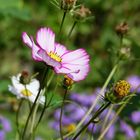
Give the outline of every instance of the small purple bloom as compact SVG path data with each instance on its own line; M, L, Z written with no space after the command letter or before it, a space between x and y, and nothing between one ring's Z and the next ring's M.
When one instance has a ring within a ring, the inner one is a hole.
M132 75L128 77L127 80L130 84L131 85L131 92L134 92L137 89L137 92L140 93L140 87L138 88L138 86L140 86L140 77L136 75ZM138 88L138 89L137 88Z
M135 124L140 123L140 111L134 111L133 113L132 111L131 118L131 119Z
M115 127L113 124L109 129L106 135L107 140L113 140L115 135L115 130L116 132Z
M12 131L11 130L11 126L9 120L8 120L5 118L1 116L0 117L0 140L5 140L6 132Z
M5 140L5 132L1 130L0 131L0 140Z
M120 127L121 131L123 131L125 133L128 138L133 139L134 139L136 135L134 131L131 126L130 126L126 123L123 121L120 122Z

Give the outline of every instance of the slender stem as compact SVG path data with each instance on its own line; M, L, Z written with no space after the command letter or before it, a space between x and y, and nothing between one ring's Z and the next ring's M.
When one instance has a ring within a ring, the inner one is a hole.
M113 103L110 107L110 108L103 122L102 128L101 131L102 133L105 128L107 124L108 120L109 117L111 113L114 106Z
M37 112L37 110L39 105L39 101L35 106L32 116L31 126L30 131L30 136L32 137L34 125Z
M63 138L62 125L62 119L63 111L64 103L67 93L68 90L66 88L64 95L61 108L60 117L59 124L60 128L60 132L61 140L65 140Z
M27 129L30 118L35 107L37 101L40 95L42 89L43 89L46 75L48 74L49 68L48 66L45 70L42 78L40 87L38 93L34 102L31 108L30 112L26 121L25 126L23 131L22 138L24 140L25 132L26 134L26 129Z
M71 35L73 30L77 23L77 21L74 21L72 28L71 27L70 31L68 35L68 39L69 39Z
M52 100L53 96L52 96L47 105L47 100L45 100L45 103L42 111L38 121L34 129L35 132L37 128L42 119L43 116L46 108L49 106Z
M18 122L19 116L19 115L22 104L24 100L25 99L21 99L21 101L20 101L18 109L16 115L16 123L18 135L20 136L19 121Z
M60 36L64 22L67 12L68 11L64 11L61 23L60 28L58 35L59 36Z
M28 91L26 83L24 86L25 87L26 95L28 95ZM28 100L29 109L31 109L31 104L29 100ZM28 96L26 97L29 99Z
M111 103L112 102L108 102L104 104L103 104L93 116L88 122L84 125L74 137L73 139L72 137L72 140L76 140L77 138L82 132L83 131L87 128L92 121L94 121L94 119L95 119L108 107Z
M114 123L118 116L122 111L125 107L128 102L130 101L133 96L131 96L125 101L124 105L123 103L122 105L117 111L115 115L108 125L101 134L97 140L102 140L105 135L113 123ZM140 86L140 85L139 85L132 94L134 94L134 96L137 90Z

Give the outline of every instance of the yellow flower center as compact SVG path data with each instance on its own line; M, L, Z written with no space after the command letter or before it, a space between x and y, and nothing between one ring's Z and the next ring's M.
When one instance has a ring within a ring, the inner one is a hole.
M22 90L21 92L23 95L28 97L32 95L32 93L27 89Z
M58 54L51 51L48 55L53 59L59 62L63 61L62 60L60 56Z
M114 88L115 93L119 96L117 97L123 97L127 95L128 95L128 94L130 91L130 85L127 81L123 80L119 80L121 81L117 82Z
M66 127L67 132L71 132L75 130L76 129L76 125L72 123L73 124L70 124L67 126Z

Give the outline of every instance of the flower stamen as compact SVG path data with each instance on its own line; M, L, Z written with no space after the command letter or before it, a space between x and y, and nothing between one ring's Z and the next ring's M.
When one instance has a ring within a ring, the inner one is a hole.
M28 97L32 95L32 93L27 89L25 89L21 91L21 95L22 93L23 95Z
M50 52L48 55L53 59L59 62L63 61L62 60L60 56L58 54L51 51Z

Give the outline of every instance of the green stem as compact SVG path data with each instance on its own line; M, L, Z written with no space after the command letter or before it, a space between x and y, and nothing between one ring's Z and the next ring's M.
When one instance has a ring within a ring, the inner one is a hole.
M38 93L34 102L32 106L29 114L27 118L23 132L22 136L22 140L24 140L24 135L25 137L26 130L28 126L30 118L35 107L37 101L40 95L41 91L43 88L45 84L44 85L46 76L47 75L50 68L49 67L48 65L47 69L45 69L41 82L41 83Z
M72 28L71 27L70 31L68 35L68 39L69 39L71 35L73 30L77 23L77 21L74 21Z
M24 100L25 99L21 99L20 103L19 104L18 110L16 114L16 121L17 131L20 138L20 134L19 123L18 118L19 120L19 114L22 104Z
M46 109L50 104L52 100L53 96L52 96L47 105L47 100L45 100L45 103L42 111L38 121L34 129L35 132L37 128L42 119L43 116Z
M104 130L106 125L107 125L109 117L111 113L114 106L113 103L110 107L110 108L103 122L102 128L101 131L102 133Z
M64 11L61 23L60 28L58 35L58 36L62 36L60 35L61 33L64 22L67 12L68 11ZM61 40L61 39L60 38L60 40Z
M95 118L96 119L107 107L111 104L111 102L107 102L107 103L102 105L98 110L88 122L84 125L74 137L73 139L72 137L72 140L76 140L79 135L89 126L89 124L93 122Z
M61 140L65 140L63 138L62 125L62 119L63 111L64 103L67 93L68 90L66 88L64 95L61 108L60 117L59 124L60 128L60 132Z
M30 131L30 136L31 138L33 134L33 130L36 116L38 107L39 105L39 101L35 106L32 116L31 126Z

